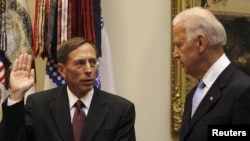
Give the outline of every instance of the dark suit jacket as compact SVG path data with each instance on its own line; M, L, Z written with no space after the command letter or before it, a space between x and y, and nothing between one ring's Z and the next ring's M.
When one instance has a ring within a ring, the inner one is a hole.
M208 134L207 130L209 125L217 125L224 124L222 125L239 124L250 124L250 77L243 73L239 70L231 63L219 76L209 90L204 98L201 102L191 120L192 98L196 87L191 90L186 96L185 105L180 134L180 141L208 141Z
M9 141L18 141L22 140L29 141L74 141L68 98L66 88L65 86L49 90L40 92L28 96L25 107L25 127L21 128L17 128L24 124L24 113L23 102L7 107L5 101L5 105L3 108L4 115L8 120L4 121L6 125L4 129L5 138ZM93 97L88 114L85 121L81 141L136 141L134 128L135 118L135 108L133 103L121 97L99 90L95 88Z

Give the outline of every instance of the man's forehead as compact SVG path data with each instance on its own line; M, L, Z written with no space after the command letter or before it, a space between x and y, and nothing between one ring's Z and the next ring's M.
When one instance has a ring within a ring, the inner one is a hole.
M185 30L181 29L175 29L173 32L173 39L176 40L180 41L185 40L186 40L186 34Z

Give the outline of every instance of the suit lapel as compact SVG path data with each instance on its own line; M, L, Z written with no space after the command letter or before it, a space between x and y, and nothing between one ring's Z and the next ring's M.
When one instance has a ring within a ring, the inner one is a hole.
M100 92L99 90L95 89L94 93L90 107L86 120L84 124L84 127L82 135L83 138L81 140L87 141L91 141L100 129L100 128L104 121L108 113L108 110L106 110L105 105L107 102L105 98Z
M230 81L231 76L236 69L235 68L231 63L219 76L212 86L211 87L204 98L201 102L197 109L196 113L195 113L193 118L192 119L194 122L204 116L217 102L221 97L221 93L222 89L226 87L227 86L229 81Z
M188 101L190 102L186 105L189 107L185 109L188 109L186 114L185 115L182 125L186 128L181 130L183 130L182 133L184 137L187 135L199 120L200 119L207 113L220 98L221 96L220 92L218 88L213 88L211 86L211 88L204 98L201 102L197 109L192 118L191 119L192 103L192 97L194 96L190 96ZM209 99L212 97L213 97L213 100ZM214 86L216 87L216 85L212 85ZM192 94L193 95L194 91Z
M191 121L191 124L193 124L198 120L204 116L209 110L210 109L214 106L213 105L217 103L217 102L221 97L220 87L219 89L216 85L217 84L213 84L213 85L208 92L204 98L201 102Z
M197 109L191 120L191 118L192 102L192 98L194 94L195 90L196 89L191 89L193 90L189 93L191 94L186 100L187 103L186 104L187 108L184 110L187 110L185 115L183 119L184 119L183 123L182 123L185 128L184 130L183 128L183 137L184 137L190 132L193 127L201 118L205 116L208 111L218 102L221 97L221 90L226 87L228 83L231 76L236 69L235 68L231 63L220 75L209 90L204 98L201 102Z
M179 140L183 140L182 137L184 138L188 133L192 127L193 126L189 126L191 125L191 120L192 104L192 98L196 89L197 86L196 84L196 88L195 86L187 95L185 101L185 108L182 120L182 126L186 128L181 128L181 137L180 137L181 139Z
M52 114L55 122L56 124L56 126L64 140L72 140L74 139L72 127L71 120L69 105L67 93L66 86L64 87L60 87L57 93L56 95L55 93L54 99L55 101L50 105Z

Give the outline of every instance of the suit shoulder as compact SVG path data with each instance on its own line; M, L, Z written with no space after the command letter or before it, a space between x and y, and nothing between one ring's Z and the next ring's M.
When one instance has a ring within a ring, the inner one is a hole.
M46 90L39 91L33 94L31 94L27 97L33 99L39 99L39 101L43 99L44 98L52 97L53 96L59 93L61 92L59 91L63 91L64 88L62 87L57 87L55 88L54 88Z
M104 91L100 90L100 94L104 96L109 102L113 102L115 104L126 104L133 105L135 104L126 98L121 96L120 96L116 94L114 94Z

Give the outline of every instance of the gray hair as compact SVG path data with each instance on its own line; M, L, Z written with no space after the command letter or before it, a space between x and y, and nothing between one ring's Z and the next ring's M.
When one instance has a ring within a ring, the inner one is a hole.
M67 63L68 55L70 52L76 49L82 45L87 43L91 45L95 50L96 54L96 59L98 56L98 51L96 47L91 41L86 38L80 37L72 37L72 38L68 40L63 42L61 45L61 46L57 51L57 61L60 63L65 64Z
M196 38L197 38L198 34L203 34L207 37L208 41L211 46L216 45L224 46L225 45L227 40L227 36L225 30L223 26L217 18L208 10L201 7L192 7L194 8L187 9L178 14L173 20L173 25L175 25L179 22L182 21L184 22L183 25L186 31L188 41L192 40Z

